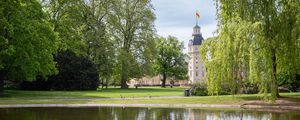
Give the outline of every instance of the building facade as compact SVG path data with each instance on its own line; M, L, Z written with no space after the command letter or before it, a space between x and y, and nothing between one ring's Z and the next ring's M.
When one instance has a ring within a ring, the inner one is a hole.
M188 66L189 67L188 69L189 83L202 82L204 82L205 73L204 69L204 64L201 58L200 53L200 49L203 39L200 26L199 27L197 23L196 25L193 29L193 35L192 33L193 39L190 40L188 44L188 53L189 57Z

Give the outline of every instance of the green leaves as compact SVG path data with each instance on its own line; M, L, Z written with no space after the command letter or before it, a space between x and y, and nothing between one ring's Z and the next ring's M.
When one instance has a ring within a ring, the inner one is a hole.
M157 44L158 54L156 66L157 73L162 75L166 77L162 79L165 81L167 76L174 77L176 78L174 79L185 79L187 76L187 69L188 67L186 61L185 63L185 58L187 57L183 52L184 47L183 42L179 42L179 41L177 38L170 36L167 38L162 38L164 37L158 38Z
M40 75L44 76L56 73L55 63L53 60L53 56L56 52L58 47L57 34L52 30L51 26L47 21L46 17L39 3L34 0L28 1L7 1L0 5L0 11L3 15L1 20L6 21L2 27L1 27L5 32L1 34L1 46L5 46L0 51L0 63L2 62L3 71L7 72L8 75L6 79L17 79L34 80L36 75Z
M111 34L116 41L116 46L118 53L115 53L118 55L118 59L117 59L119 67L121 68L120 72L121 78L122 88L126 88L126 81L130 78L138 78L146 75L147 74L151 74L151 64L153 64L153 59L152 53L155 51L152 51L153 47L154 25L155 16L153 12L153 9L151 5L149 0L113 0L112 10L109 14L108 21L110 28L109 30Z
M240 88L245 80L249 80L253 83L258 84L262 93L265 93L265 99L270 90L273 101L278 96L277 85L277 74L280 72L290 73L295 77L300 66L296 61L299 60L299 33L299 14L300 2L293 0L281 0L277 1L273 0L269 1L228 1L216 0L218 12L218 18L220 22L218 37L207 42L202 49L203 56L208 53L210 54L212 59L206 59L206 65L208 68L208 88L210 93L218 93L220 86L220 82L230 85L232 89ZM218 66L223 66L216 72Z

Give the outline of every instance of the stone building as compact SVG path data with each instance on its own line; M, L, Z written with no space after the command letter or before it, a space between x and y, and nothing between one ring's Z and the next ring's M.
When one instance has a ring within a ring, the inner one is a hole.
M200 47L202 43L203 39L201 31L201 27L197 25L199 24L197 22L196 25L193 29L193 35L192 33L193 39L190 40L188 44L188 53L189 57L188 64L188 69L189 83L202 82L204 82L205 73L204 69L204 64L201 58L200 53Z

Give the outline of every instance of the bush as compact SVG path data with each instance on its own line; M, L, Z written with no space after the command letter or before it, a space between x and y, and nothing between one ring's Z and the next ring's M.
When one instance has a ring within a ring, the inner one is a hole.
M298 74L294 75L290 75L284 72L282 72L278 74L278 84L281 88L288 89L284 91L291 91L295 92L299 89L300 85L300 75Z
M191 95L194 96L207 96L208 94L207 86L205 84L201 83L196 83L192 84L192 86L190 90L191 90Z
M31 82L23 82L21 85L21 89L32 90L95 90L98 88L99 84L99 78L98 71L95 64L87 58L81 57L76 56L74 52L68 50L66 51L62 51L58 53L55 59L57 63L57 67L59 71L60 72L56 75L51 76L47 79L49 80L44 80L44 78L39 78L35 81Z
M243 85L243 86L242 90L243 94L255 94L259 93L259 90L258 85L249 83L250 82L245 82Z
M67 50L69 51L59 52L56 59L58 66L59 74L54 76L49 77L48 81L51 83L51 89L58 90L95 90L98 88L99 84L99 78L98 71L95 64L87 58L81 57L76 56L74 52Z
M38 76L36 80L34 81L23 81L20 85L20 89L25 90L50 90L50 86L48 81L43 77L42 76Z

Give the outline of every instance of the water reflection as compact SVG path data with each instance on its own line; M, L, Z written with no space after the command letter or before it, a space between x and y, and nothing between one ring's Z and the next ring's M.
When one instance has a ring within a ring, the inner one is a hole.
M129 108L115 107L85 107L81 108L9 108L5 109L0 107L0 120L135 120L196 120L251 120L255 119L264 120L295 120L300 119L300 112L295 111L282 113L278 112L265 112L257 111L235 110L212 110L196 109L162 108L135 108L127 107Z

